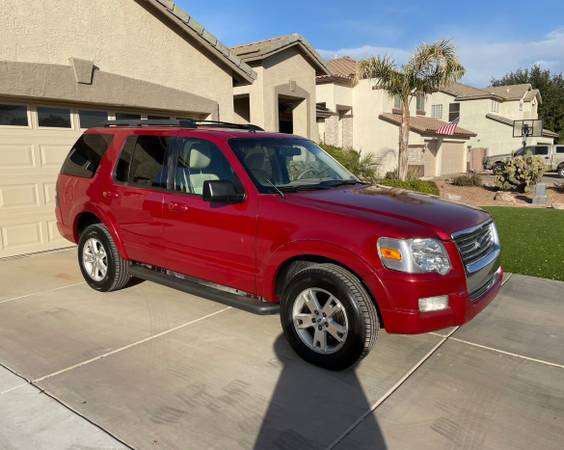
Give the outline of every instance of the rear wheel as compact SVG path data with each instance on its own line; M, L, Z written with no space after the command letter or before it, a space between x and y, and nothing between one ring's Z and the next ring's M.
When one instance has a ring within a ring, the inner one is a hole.
M122 259L112 238L106 227L101 224L96 224L88 226L82 233L79 242L78 251L78 258L81 271L87 283L95 290L106 292L118 290L126 286L131 278L128 271L128 262Z
M559 166L557 172L558 170L558 176L562 178L564 178L564 164L563 164Z
M284 332L291 346L302 358L311 363L330 370L342 370L356 364L366 356L376 341L379 324L377 313L372 300L358 279L348 271L334 264L318 264L307 267L295 274L285 287L281 307L281 321Z

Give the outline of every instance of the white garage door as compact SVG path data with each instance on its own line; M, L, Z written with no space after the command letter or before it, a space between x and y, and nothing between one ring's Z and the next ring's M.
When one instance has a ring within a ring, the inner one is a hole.
M70 245L58 233L54 212L55 204L55 183L61 165L70 148L80 133L70 109L59 107L38 108L0 102L0 257L51 249ZM38 111L41 119L39 123Z
M450 142L443 142L441 145L441 175L447 175L465 172L465 147L464 143Z

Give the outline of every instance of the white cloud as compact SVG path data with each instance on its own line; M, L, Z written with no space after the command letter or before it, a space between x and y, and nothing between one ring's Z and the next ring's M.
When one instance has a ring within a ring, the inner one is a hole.
M480 38L476 36L460 36L452 38L462 63L466 68L466 74L464 81L470 84L481 87L488 85L492 78L500 77L509 72L521 68L527 68L536 63L555 72L564 72L564 27L550 32L538 40L504 41L493 39ZM366 45L361 47L355 48L332 50L319 50L323 57L328 58L346 55L359 59L375 56L389 55L401 64L407 60L412 49L380 47Z
M368 58L374 56L382 56L386 55L391 57L400 64L406 62L409 57L410 52L401 48L387 47L378 47L366 45L358 48L344 48L336 50L327 50L319 49L318 51L323 58L330 59L338 57L347 56L359 60Z

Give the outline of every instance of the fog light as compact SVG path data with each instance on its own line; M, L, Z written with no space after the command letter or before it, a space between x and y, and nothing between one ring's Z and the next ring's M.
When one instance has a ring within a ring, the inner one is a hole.
M426 312L439 311L444 310L448 308L448 296L435 296L437 297L422 298L418 300L419 306L419 310L422 312Z

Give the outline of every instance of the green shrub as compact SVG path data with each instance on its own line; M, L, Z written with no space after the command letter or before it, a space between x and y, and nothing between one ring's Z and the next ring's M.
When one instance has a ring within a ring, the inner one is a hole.
M451 180L451 184L453 185L460 186L482 186L482 180L480 176L476 174L471 174L473 175L461 175L456 177Z
M378 183L382 185L399 188L422 193L426 194L439 195L439 189L436 183L432 181L413 179L402 181L398 179L390 178L386 178L378 181Z
M353 149L345 149L321 143L320 147L328 153L352 173L364 181L374 183L377 178L376 169L377 171L377 160L375 155L371 153L363 154L360 152Z
M518 192L525 193L530 191L531 187L541 180L544 173L544 163L541 157L536 156L528 155L515 157L506 163L504 168L496 175L495 182L496 187L502 190L517 190Z

